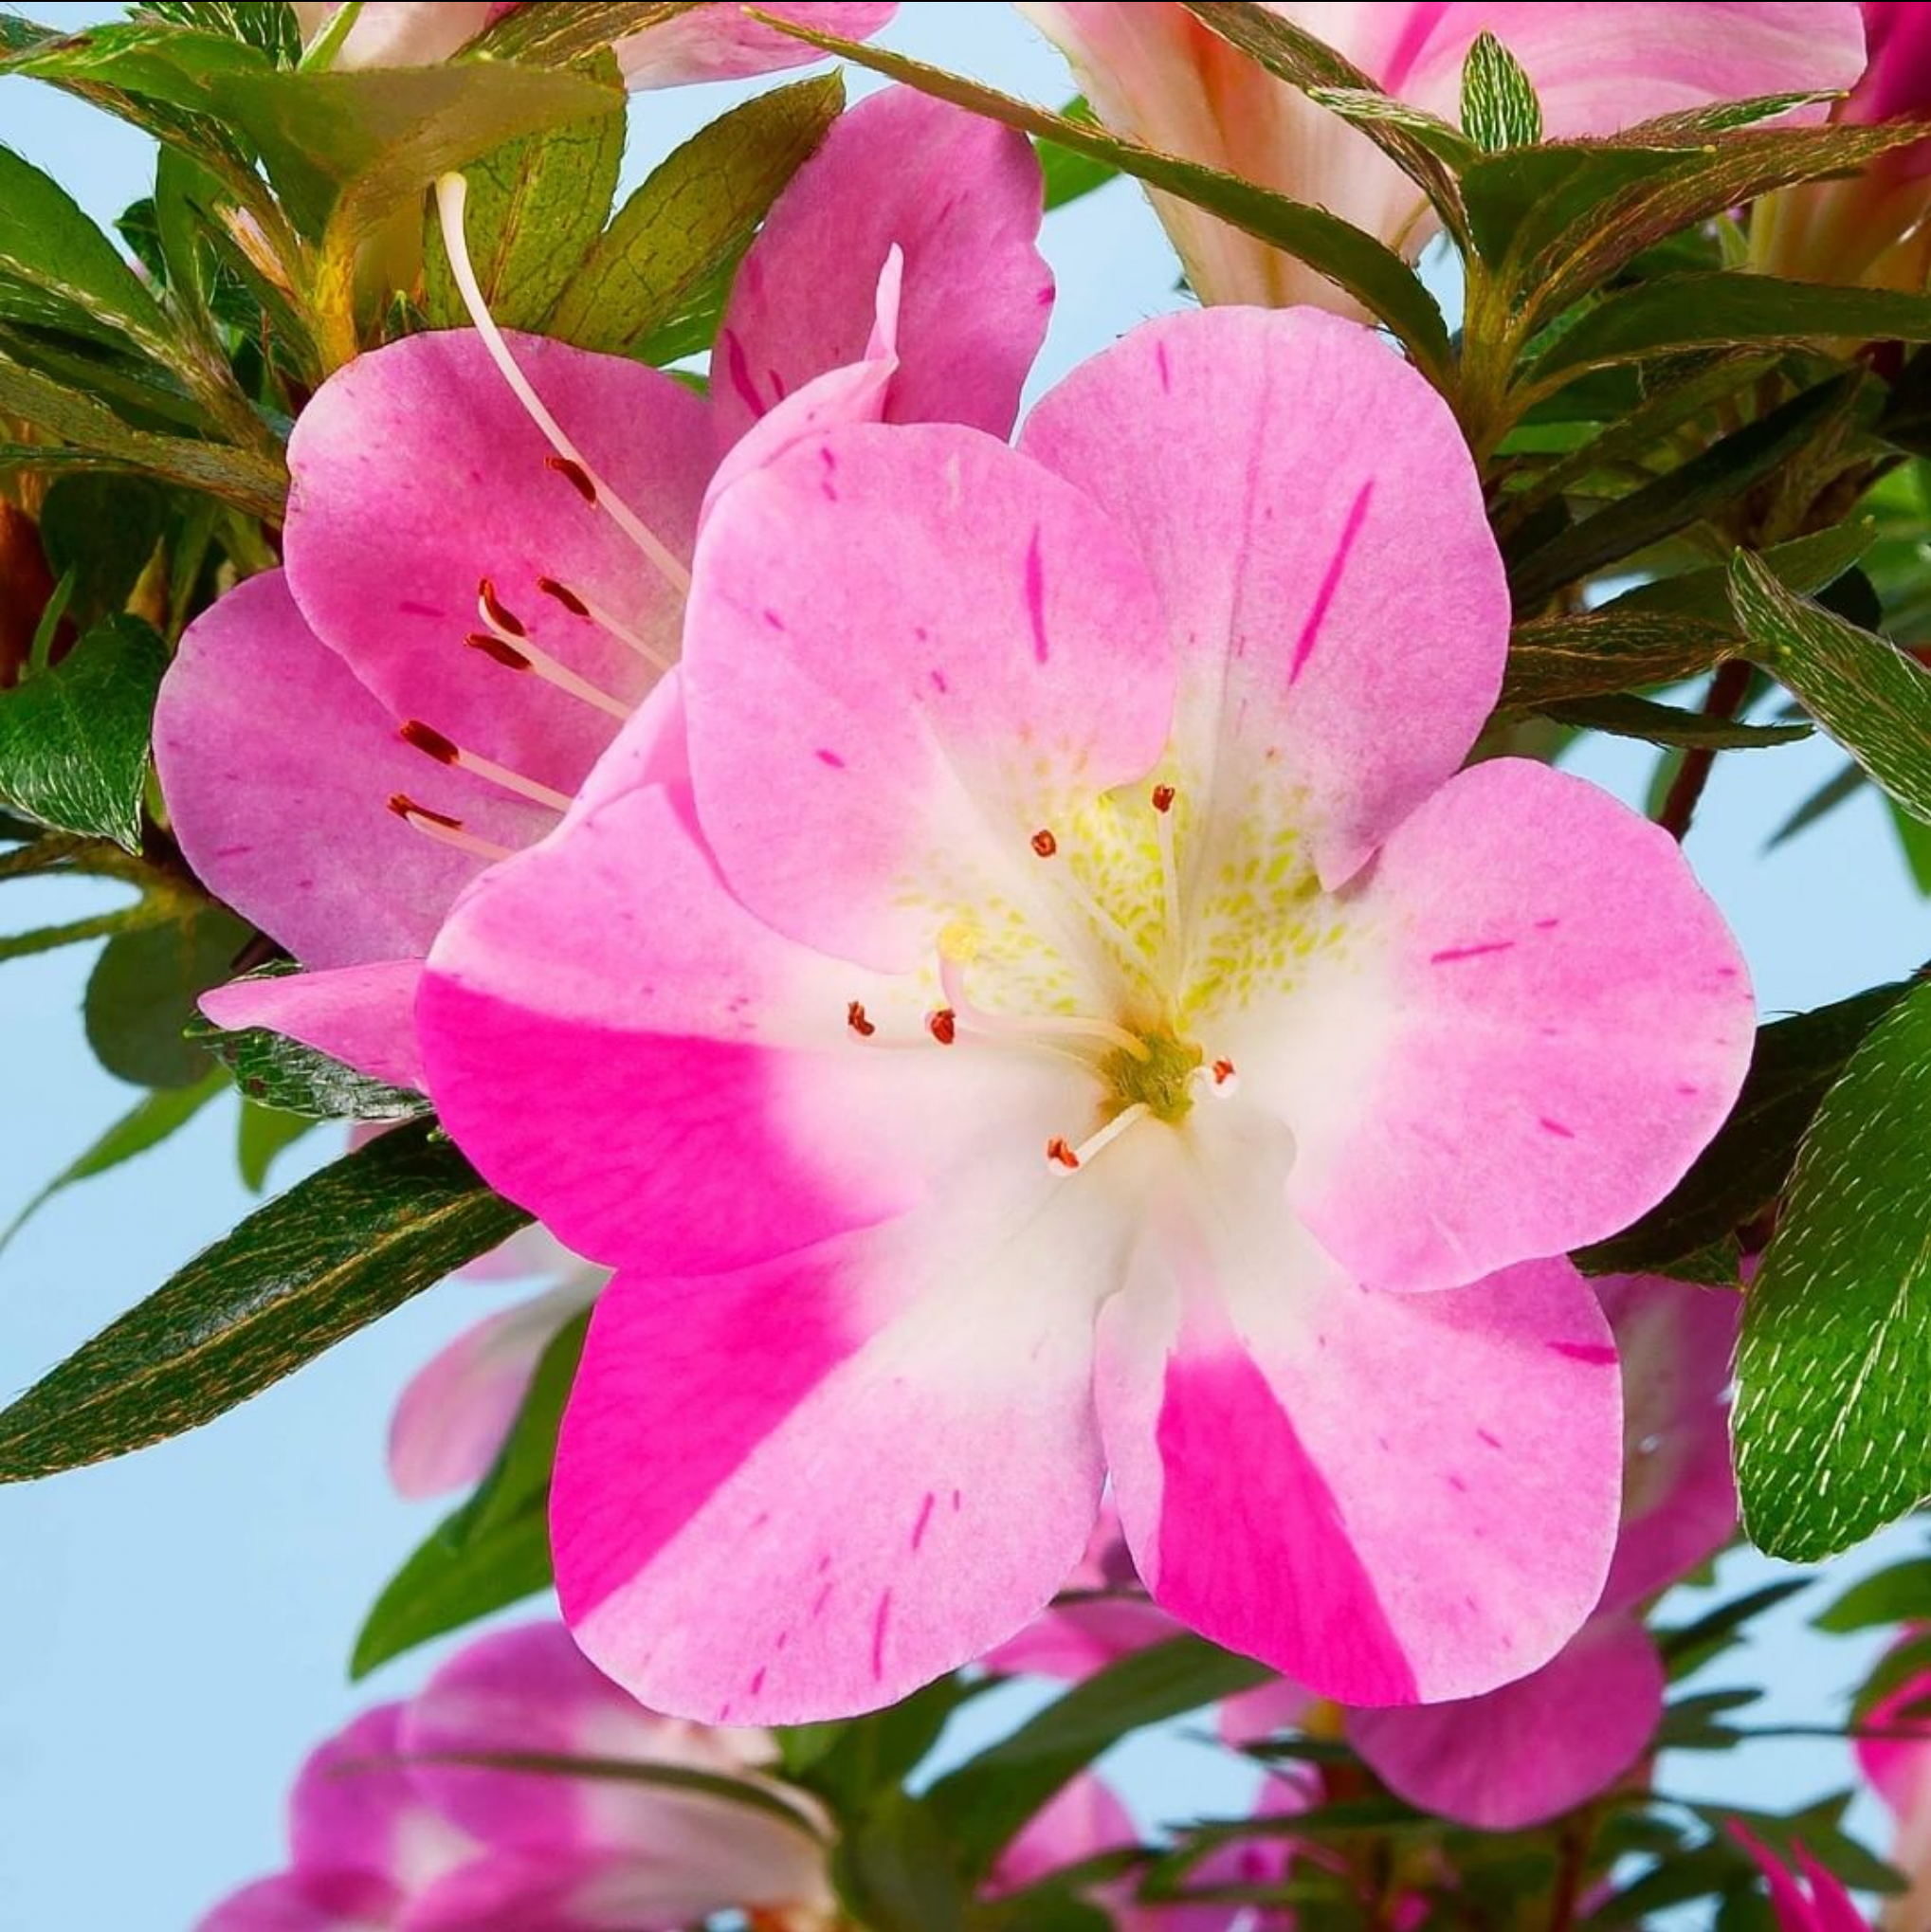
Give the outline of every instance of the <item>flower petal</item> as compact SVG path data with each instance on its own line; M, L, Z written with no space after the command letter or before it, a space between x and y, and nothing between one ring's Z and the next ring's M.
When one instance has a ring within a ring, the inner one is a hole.
M738 272L720 334L715 395L720 432L733 439L807 379L864 358L879 270L895 246L904 256L904 295L899 344L902 365L891 385L888 420L959 422L1004 437L1016 418L1022 386L1045 335L1054 295L1053 279L1036 246L1044 204L1039 164L1023 136L914 90L894 86L865 99L839 118L779 199Z
M285 1035L338 1060L369 1077L404 1088L421 1088L425 1080L412 1011L423 972L421 960L410 957L264 979L244 979L207 993L200 1001L201 1012L217 1026L232 1030L258 1027Z
M657 665L537 587L545 579L570 586L640 635L664 658L674 657L683 595L552 461L551 449L471 330L418 335L356 358L324 384L300 418L288 452L294 483L284 551L290 589L311 625L401 720L421 720L455 742L568 793L616 732L612 719L591 703L464 645L480 627L479 587L484 581L533 643L616 700L633 703L657 678ZM519 367L580 450L671 554L687 557L715 448L707 407L671 377L623 357L595 355L534 336L507 337Z
M814 63L824 57L816 48L760 23L737 4L706 4L692 7L639 33L617 40L615 49L628 87L638 90L747 77ZM897 6L874 0L775 0L759 10L848 39L867 39L892 18Z
M1540 1666L1576 1631L1596 1600L1611 1556L1618 1502L1620 1405L1614 1351L1596 1302L1564 1261L1533 1262L1452 1292L1391 1296L1347 1278L1294 1221L1279 1194L1280 1152L1233 1100L1200 1128L1200 1198L1159 1209L1160 1237L1102 1322L1099 1405L1110 1467L1134 1558L1156 1601L1215 1641L1266 1661L1321 1696L1377 1706L1473 1695Z
M554 840L493 869L466 898L439 939L415 1015L441 1119L493 1184L533 1209L571 1248L599 1262L667 1273L734 1267L898 1214L960 1172L1045 1174L1044 1146L1089 1103L1078 1066L1047 1057L945 1051L926 1036L916 988L894 986L791 944L746 913L720 882L679 788L617 793ZM847 1021L853 1001L873 1029L866 1039Z
M1180 1633L1180 1628L1167 1613L1148 1600L1123 1597L1096 1597L1059 1605L983 1658L988 1668L1002 1673L1037 1675L1070 1683L1078 1683L1111 1663Z
M1043 1177L1047 1196L1027 1208L971 1186L920 1214L729 1275L677 1281L620 1275L598 1307L560 1440L551 1514L559 1594L578 1642L627 1688L655 1705L710 1722L793 1722L870 1711L984 1652L1041 1611L1079 1556L1097 1509L1102 1476L1090 1396L1092 1309L1119 1264L1120 1232L1100 1199Z
M1264 1091L1297 1137L1289 1194L1317 1239L1363 1279L1392 1288L1446 1286L1530 1256L1561 1252L1617 1231L1666 1194L1729 1112L1755 1039L1749 982L1735 942L1668 836L1590 784L1524 760L1504 759L1475 766L1449 781L1395 832L1343 903L1336 943L1307 963L1292 999L1224 1015L1218 1025L1250 1091Z
M412 1499L434 1496L479 1482L494 1462L518 1413L539 1359L557 1332L594 1299L605 1278L600 1270L584 1269L563 1284L485 1318L446 1347L410 1379L392 1418L388 1446L390 1479L400 1495Z
M1140 541L1183 651L1176 736L1181 772L1211 792L1205 815L1278 817L1284 837L1304 838L1330 885L1350 875L1391 829L1460 766L1499 693L1509 623L1509 596L1462 432L1438 394L1368 331L1311 311L1217 310L1158 319L1084 364L1034 409L1020 447L1091 493ZM1217 854L1205 850L1198 864L1211 878Z
M314 1892L300 1875L284 1874L253 1883L227 1898L197 1922L196 1932L367 1932L372 1921L345 1906L339 1910Z
M312 966L327 968L422 953L454 896L484 862L414 829L389 808L398 793L454 816L486 841L515 848L540 837L556 817L434 761L398 737L398 720L314 634L297 610L282 572L270 572L238 585L190 626L163 683L154 722L156 768L176 837L196 874L228 903Z
M1485 1832L1516 1831L1547 1821L1606 1790L1639 1759L1654 1736L1663 1709L1667 1676L1654 1644L1638 1622L1623 1616L1594 1617L1558 1655L1537 1671L1480 1697L1407 1709L1357 1711L1348 1718L1348 1738L1370 1766L1400 1797L1439 1815Z
M977 432L945 426L851 426L797 447L725 493L703 528L686 630L683 683L698 815L729 885L759 917L809 944L888 971L930 960L935 932L953 906L1047 892L1030 839L1074 800L1145 774L1163 750L1170 716L1169 651L1144 570L1120 530L1084 493ZM829 853L837 853L837 889L827 889Z
M1058 1790L998 1855L987 1887L987 1896L995 1897L1031 1886L1106 1851L1135 1847L1140 1837L1128 1812L1105 1782L1093 1772L1083 1772Z

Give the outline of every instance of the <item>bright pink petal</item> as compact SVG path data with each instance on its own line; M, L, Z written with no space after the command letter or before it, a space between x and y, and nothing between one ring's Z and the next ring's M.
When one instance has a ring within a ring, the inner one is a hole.
M393 1923L383 1905L381 1916L369 1916L347 1908L338 1909L315 1892L299 1875L286 1874L253 1883L223 1901L198 1922L196 1932L386 1932Z
M1527 1255L1559 1252L1617 1231L1667 1194L1728 1113L1751 1053L1754 1009L1737 945L1667 835L1585 782L1523 760L1494 760L1458 775L1394 832L1338 915L1339 939L1303 976L1292 1000L1226 1017L1220 1031L1248 1090L1262 1089L1297 1137L1289 1194L1316 1237L1366 1280L1393 1287L1445 1286Z
M282 572L270 572L242 583L189 626L162 686L155 720L155 762L175 835L194 872L219 896L312 966L326 968L423 952L456 892L482 867L479 860L411 829L389 808L397 793L452 814L491 842L516 848L542 835L556 817L435 762L399 738L396 720L312 633L289 595Z
M701 4L614 44L628 87L639 90L746 77L813 63L824 58L815 47L753 19L743 7L716 0L716 4ZM868 39L892 18L897 6L874 0L777 0L777 4L760 4L759 10L847 39Z
M1222 811L1252 850L1254 814L1288 847L1305 843L1328 884L1346 878L1393 828L1459 767L1500 690L1510 605L1474 469L1454 418L1431 388L1366 331L1320 314L1226 310L1161 318L1088 361L1044 399L1026 423L1021 448L1095 495L1139 540L1182 649L1177 750L1182 784L1211 790L1202 810ZM1211 880L1217 852L1202 852L1195 874Z
M1767 1846L1738 1820L1732 1818L1727 1829L1757 1863L1765 1877L1773 1913L1781 1932L1868 1932L1866 1923L1839 1879L1817 1862L1799 1840L1793 1845L1794 1858L1804 1878L1802 1885Z
M446 60L482 30L499 9L487 0L438 0L431 6L419 0L366 0L332 64L339 71L429 64ZM298 0L296 10L305 41L312 41L339 4L317 4L317 0Z
M1038 164L1026 138L987 119L907 88L890 88L863 100L839 119L779 200L739 270L720 331L713 371L720 432L733 438L811 376L864 357L878 273L892 246L904 253L904 295L899 345L901 360L885 411L889 421L956 421L1005 436L1016 418L1021 388L1043 339L1053 299L1053 279L1036 246L1044 199Z
M1408 1709L1355 1712L1349 1719L1348 1739L1385 1783L1409 1802L1456 1822L1487 1831L1516 1831L1545 1822L1607 1789L1639 1759L1661 1719L1667 1679L1654 1644L1637 1621L1615 1615L1593 1619L1557 1657L1535 1672L1480 1697Z
M1148 1268L1105 1310L1098 1394L1109 1463L1134 1558L1157 1602L1215 1641L1270 1664L1319 1695L1375 1706L1475 1695L1541 1666L1576 1631L1595 1601L1610 1559L1618 1501L1620 1404L1613 1346L1594 1298L1563 1261L1529 1263L1450 1293L1392 1296L1348 1280L1291 1220L1278 1195L1279 1153L1248 1157L1228 1144L1245 1124L1230 1120L1201 1155L1202 1198L1167 1212L1158 1274Z
M1171 715L1167 645L1143 567L1120 529L1083 493L977 432L942 426L851 427L801 446L728 491L704 527L687 623L683 680L694 784L705 836L733 889L763 919L821 950L890 971L925 964L946 913L1053 891L1029 844L1033 833L1106 788L1144 775L1162 752Z
M479 585L487 578L499 602L534 644L617 701L635 702L655 680L658 665L538 587L546 579L570 587L645 639L663 660L675 655L682 595L602 510L585 501L470 330L415 336L355 359L326 383L301 415L288 453L294 482L284 550L289 585L307 620L400 720L418 720L464 747L568 793L617 730L604 710L464 644L480 628ZM513 335L509 343L522 371L583 454L672 554L687 557L715 448L703 401L662 373L623 357L594 355L545 338Z
M999 1854L987 1889L990 1897L1022 1889L1103 1852L1137 1846L1140 1837L1127 1811L1102 1779L1089 1771L1075 1777L1053 1795Z
M409 958L230 983L202 995L201 1012L217 1026L231 1030L259 1027L286 1035L343 1062L369 1077L404 1088L422 1086L423 1072L412 1011L423 970L420 959Z
M473 1484L489 1470L517 1414L541 1356L559 1329L594 1299L603 1279L599 1270L582 1270L570 1282L485 1318L439 1353L408 1385L392 1418L388 1448L390 1478L399 1493L410 1499L430 1497Z
M1867 1729L1901 1735L1861 1738L1855 1746L1860 1768L1902 1825L1917 1822L1922 1830L1931 1831L1931 1671L1910 1680L1873 1706L1864 1724Z
M1164 1611L1145 1599L1108 1596L1077 1600L1058 1605L1012 1638L989 1652L983 1660L988 1668L1001 1673L1036 1675L1077 1683L1115 1661L1179 1634L1182 1628Z
M1256 1742L1279 1733L1302 1729L1319 1700L1290 1679L1279 1678L1224 1701L1219 1710L1218 1730L1227 1742L1237 1746Z
M799 1722L877 1708L984 1652L1040 1612L1079 1556L1097 1508L1102 1476L1090 1396L1092 1309L1120 1267L1122 1237L1097 1196L1055 1187L1039 1160L1040 1191L1029 1204L970 1188L915 1216L730 1275L685 1281L620 1276L599 1304L559 1445L551 1519L564 1612L585 1650L638 1697L707 1722Z
M897 1215L963 1171L992 1175L991 1160L1044 1181L1046 1141L1083 1103L1079 1069L1043 1057L943 1052L925 1034L922 1013L938 998L806 952L755 920L724 889L690 822L687 798L668 788L618 793L559 838L494 869L467 897L439 940L416 1013L442 1118L492 1182L534 1210L573 1249L600 1261L669 1273L732 1267ZM877 1032L867 1041L846 1022L854 999ZM881 1045L898 1036L926 1042L918 1053Z
M1724 1545L1736 1528L1737 1504L1729 1452L1727 1394L1742 1298L1735 1292L1698 1287L1655 1277L1602 1277L1593 1283L1609 1317L1622 1360L1626 1408L1623 1523L1602 1609L1625 1608L1676 1581Z

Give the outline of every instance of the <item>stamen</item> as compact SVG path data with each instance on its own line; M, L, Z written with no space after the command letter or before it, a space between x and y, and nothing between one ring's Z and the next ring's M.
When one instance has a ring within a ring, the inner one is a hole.
M1088 1163L1102 1151L1151 1113L1146 1103L1136 1103L1123 1110L1077 1147L1069 1147L1063 1138L1056 1137L1048 1142L1047 1151L1048 1166L1058 1175L1071 1174Z
M1141 1038L1104 1019L1079 1015L1044 1014L1025 1018L991 1013L975 1007L965 994L962 960L940 953L939 978L950 1006L942 1010L951 1029L962 1024L969 1031L986 1035L1040 1040L1055 1038L1083 1038L1100 1041L1142 1062L1151 1058L1151 1049Z
M1176 796L1174 786L1161 784L1154 787L1151 796L1151 801L1156 811L1163 815L1170 811Z
M538 805L559 812L569 810L572 796L462 747L420 720L410 720L399 729L402 739L445 765L463 770Z
M467 832L461 819L425 808L404 794L396 793L388 799L388 809L416 830L474 856L492 862L512 857L512 849Z
M632 714L633 707L594 685L525 639L516 643L485 631L468 632L464 642L510 670L528 671L612 717L627 720Z
M877 1031L876 1025L867 1018L864 1004L856 999L848 1003L847 1013L847 1024L851 1030L863 1038L871 1038Z
M1227 1099L1231 1097L1239 1088L1239 1077L1233 1062L1230 1059L1223 1057L1196 1069L1192 1083L1211 1098Z
M926 1015L926 1025L934 1039L943 1046L953 1046L956 1037L956 1015L951 1008L938 1008Z
M1179 959L1177 956L1181 927L1179 886L1172 809L1175 799L1175 787L1162 783L1154 788L1150 798L1156 813L1157 839L1160 857L1162 881L1163 927L1160 947L1163 969L1170 982L1178 977Z
M574 615L593 622L614 638L661 670L669 670L674 665L674 657L661 647L650 642L621 619L569 586L548 577L537 579L537 590L553 598Z
M554 454L545 458L545 466L564 477L586 502L594 508L600 504L596 484L580 463Z
M559 459L558 466L589 500L604 510L680 594L687 593L691 579L687 569L595 471L563 431L516 361L487 308L467 249L465 228L466 181L461 173L440 175L435 185L439 216L451 271L472 322L497 368Z
M1042 859L1052 858L1058 850L1056 837L1049 829L1041 829L1032 835L1030 842L1033 851Z
M527 635L527 627L501 603L489 577L485 576L479 580L478 609L483 622L499 631L519 640Z

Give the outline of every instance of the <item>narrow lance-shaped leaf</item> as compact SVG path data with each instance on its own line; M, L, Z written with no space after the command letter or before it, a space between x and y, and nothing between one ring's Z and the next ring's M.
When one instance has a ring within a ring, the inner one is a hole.
M1812 727L1803 722L1759 724L1711 717L1629 694L1612 694L1544 705L1544 716L1573 727L1637 739L1660 746L1719 750L1758 748L1801 740L1811 735Z
M1931 820L1931 673L1885 639L1790 592L1751 553L1739 552L1732 565L1732 596L1736 614L1754 660L1789 687L1816 720L1896 802L1919 819Z
M450 1143L411 1123L346 1157L252 1214L144 1302L86 1343L0 1414L0 1482L35 1478L132 1451L211 1420L508 1236L530 1217L489 1191Z
M622 38L634 38L690 10L695 0L529 0L501 16L464 52L465 63L509 61L531 67L565 67Z
M1817 1560L1844 1550L1931 1495L1931 1165L1924 1157L1924 1121L1931 1116L1931 984L1920 984L1870 1032L1819 1108L1794 1170L1786 1211L1747 1298L1739 1358L1733 1438L1744 1526L1760 1549L1797 1561Z
M1476 37L1466 59L1461 79L1460 117L1463 130L1481 151L1491 153L1539 143L1543 136L1543 116L1533 83L1515 57L1494 34L1485 29Z
M1153 187L1197 205L1264 242L1291 253L1353 296L1398 335L1437 386L1446 386L1452 358L1446 322L1434 299L1402 259L1374 237L1321 209L1294 201L1234 176L1157 151L1011 97L968 79L884 49L819 31L750 9L766 25L851 62L1028 134L1111 165Z
M1632 687L1674 682L1706 670L1740 649L1740 641L1729 629L1684 616L1611 610L1538 619L1514 627L1500 707L1504 712L1536 709L1627 691Z

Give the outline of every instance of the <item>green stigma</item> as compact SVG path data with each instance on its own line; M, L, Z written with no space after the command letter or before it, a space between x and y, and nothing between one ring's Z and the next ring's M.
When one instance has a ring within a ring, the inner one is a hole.
M1120 1048L1110 1053L1101 1065L1101 1072L1111 1087L1120 1110L1142 1103L1154 1118L1174 1124L1184 1119L1193 1103L1193 1077L1205 1059L1199 1046L1156 1032L1142 1037L1148 1055L1143 1059Z

